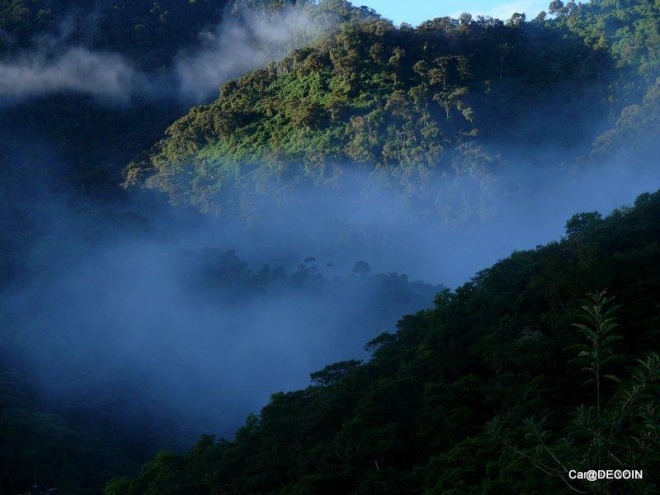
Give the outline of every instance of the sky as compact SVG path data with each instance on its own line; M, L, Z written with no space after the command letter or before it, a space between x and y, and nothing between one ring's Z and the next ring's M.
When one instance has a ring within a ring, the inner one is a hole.
M390 19L397 25L403 22L416 26L426 20L446 16L457 18L462 13L467 12L476 15L490 16L504 20L509 19L513 13L525 13L528 19L533 19L540 12L548 9L549 0L453 0L449 1L429 0L416 0L407 2L398 0L356 0L352 2L355 6L364 5L374 9L384 17Z

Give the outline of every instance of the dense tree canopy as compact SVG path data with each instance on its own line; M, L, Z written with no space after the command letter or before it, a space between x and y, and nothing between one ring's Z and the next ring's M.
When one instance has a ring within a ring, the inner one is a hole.
M266 180L301 178L323 181L336 175L336 167L357 166L391 175L400 188L435 171L451 175L469 169L485 176L503 161L497 156L520 143L574 149L595 137L594 123L604 118L607 111L607 89L614 66L606 51L593 49L566 27L534 23L504 23L491 19L465 18L458 22L445 17L423 23L416 29L395 27L389 21L376 18L342 24L340 29L316 44L297 51L280 62L225 84L215 103L195 108L168 129L167 138L158 144L148 160L136 162L127 172L127 185L147 176L147 184L166 192L176 201L188 201L204 208L215 202L223 203L223 194L230 190L253 190Z
M409 189L411 181L424 182L432 170L449 177L468 171L484 178L510 160L526 159L546 166L587 156L591 147L596 158L637 142L637 149L646 150L657 140L658 17L657 7L650 2L626 6L611 1L555 7L552 18L527 22L520 16L506 22L465 14L458 20L439 18L425 22L415 29L375 17L342 24L338 31L278 62L223 86L219 97L213 104L194 108L167 130L167 137L152 150L149 157L135 162L127 171L127 185L146 180L147 185L166 192L176 202L189 202L203 209L228 208L235 190L258 191L268 180L298 179L322 182L336 176L339 167L358 167L390 177L396 189Z

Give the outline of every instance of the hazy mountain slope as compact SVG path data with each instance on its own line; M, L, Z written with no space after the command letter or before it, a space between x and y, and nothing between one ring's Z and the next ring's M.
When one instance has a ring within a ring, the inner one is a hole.
M658 86L660 82L660 11L658 5L648 1L636 2L620 2L606 0L582 4L554 2L550 12L556 15L556 23L569 29L584 38L585 42L597 50L608 51L615 62L617 74L609 90L611 103L611 121L616 124L594 142L594 154L598 157L624 149L653 152L654 144L660 141Z
M396 334L383 334L368 345L374 355L368 362L342 361L311 375L314 385L300 391L274 394L259 416L250 416L231 443L205 437L187 455L159 454L135 479L112 482L104 493L139 495L167 490L175 495L216 491L235 494L306 493L398 494L403 493L491 493L497 489L513 493L570 493L580 489L590 493L657 493L659 357L658 308L660 297L660 216L660 192L639 196L633 208L622 208L603 220L596 212L576 215L567 222L567 238L535 250L518 252L479 274L456 291L439 293L434 308L401 319ZM630 465L645 472L643 481L570 481L565 466L571 469L623 469ZM603 331L580 307L583 294L605 288L611 300L585 304L616 319L617 328ZM604 373L618 376L619 384L599 375L600 396L584 365L599 363ZM594 345L572 322L605 332ZM574 345L588 344L581 363Z

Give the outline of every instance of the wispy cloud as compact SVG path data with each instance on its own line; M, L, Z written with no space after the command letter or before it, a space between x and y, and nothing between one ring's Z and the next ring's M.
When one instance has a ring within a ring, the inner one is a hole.
M332 17L322 16L312 16L309 11L299 8L287 8L277 12L263 12L246 9L242 10L239 15L219 24L214 30L201 33L202 45L200 49L180 53L175 66L176 75L182 95L188 99L199 100L216 92L220 83L265 65L269 62L280 59L293 49L308 43L335 25L336 21Z
M156 75L139 71L137 63L117 53L98 51L83 45L71 45L69 35L77 21L70 16L63 20L56 35L41 36L35 39L31 50L22 51L0 61L0 104L15 103L31 98L61 92L70 92L90 95L103 101L125 103L137 94L153 98L174 98L190 103L214 97L222 83L284 57L293 49L310 42L336 24L336 19L330 15L313 14L309 9L293 8L265 12L244 8L228 16L213 29L199 34L200 45L183 50L177 55L170 71Z
M96 97L114 100L125 101L130 97L134 83L139 75L127 60L116 54L111 53L93 52L83 47L72 47L57 55L53 55L40 50L22 55L9 60L0 62L0 100L14 101L64 91L88 94Z

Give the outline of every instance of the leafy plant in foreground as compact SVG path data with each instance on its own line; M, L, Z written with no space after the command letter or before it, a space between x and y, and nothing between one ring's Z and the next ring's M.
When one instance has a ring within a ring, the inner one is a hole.
M603 373L603 368L623 358L614 350L614 343L622 338L614 332L617 324L614 316L619 306L611 306L612 299L604 290L588 294L583 301L577 323L572 323L586 339L586 343L575 344L568 349L579 351L578 357L570 362L579 364L591 375L586 383L596 383L596 397L593 405L582 404L570 414L570 420L564 428L557 428L556 420L549 414L525 419L523 428L516 433L523 435L526 447L517 445L510 432L506 432L501 418L497 417L487 425L487 432L521 457L525 458L546 475L558 478L572 491L579 493L607 494L614 493L657 493L655 482L660 453L660 411L658 400L660 389L660 354L652 352L642 359L637 359L628 379L620 380L617 376ZM569 475L570 471L583 472L595 470L642 470L644 480L611 480L583 481ZM601 386L602 378L609 378L618 384L616 391L604 400Z

